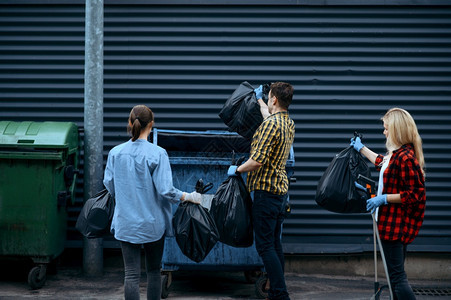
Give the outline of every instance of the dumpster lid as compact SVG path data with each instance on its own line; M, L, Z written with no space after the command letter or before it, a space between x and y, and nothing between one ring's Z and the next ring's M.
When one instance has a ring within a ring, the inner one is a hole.
M0 121L0 148L14 148L18 147L23 148L43 148L56 149L69 148L69 152L75 151L78 147L78 129L75 123L69 122L29 122L31 121L22 122Z
M169 152L173 151L180 152L225 152L248 153L250 149L250 142L235 132L219 131L212 130L208 131L195 131L173 130L169 130L153 128L152 142L162 147Z

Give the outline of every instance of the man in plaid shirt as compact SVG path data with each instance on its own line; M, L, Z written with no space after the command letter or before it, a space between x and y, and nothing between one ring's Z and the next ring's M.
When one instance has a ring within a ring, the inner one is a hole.
M265 119L254 134L251 145L250 158L243 164L239 166L231 166L228 171L228 176L234 176L239 173L248 172L247 184L249 191L253 193L253 201L252 214L256 249L263 261L270 283L268 294L269 299L278 300L289 300L284 275L284 256L280 237L285 214L285 208L287 203L288 181L285 167L294 138L295 130L295 125L288 112L288 108L291 103L293 94L293 88L289 83L277 82L271 85L267 105L262 100L262 90L261 86L255 90L257 98L260 104L262 114Z
M377 196L367 200L367 210L378 214L378 229L386 259L391 284L394 289L394 299L416 299L408 282L404 267L407 245L411 243L418 234L424 218L426 197L425 188L424 160L421 140L414 120L408 112L399 108L393 108L388 111L382 119L384 123L384 134L387 138L386 145L388 152L386 156L378 155L363 145L358 137L352 140L351 145L365 156L380 169L380 176Z

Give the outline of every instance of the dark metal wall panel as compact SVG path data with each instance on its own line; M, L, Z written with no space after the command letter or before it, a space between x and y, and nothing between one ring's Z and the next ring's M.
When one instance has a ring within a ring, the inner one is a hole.
M371 217L367 215L343 215L330 213L318 207L314 200L317 182L335 154L347 146L355 129L364 133L366 144L375 151L384 153L384 138L380 118L390 107L399 106L411 111L423 138L427 170L427 210L424 224L419 237L409 249L417 251L451 251L451 209L449 203L451 172L451 7L295 6L209 5L106 5L105 10L105 53L104 136L105 154L115 145L127 139L125 128L129 111L134 104L147 104L155 111L157 128L195 130L226 129L217 114L228 97L241 82L247 80L253 85L278 80L291 82L295 88L295 98L289 110L296 123L295 154L296 158L295 173L298 181L291 186L292 216L284 223L284 251L291 253L337 253L369 251L372 247ZM6 5L0 6L0 119L18 121L71 120L83 126L84 8L80 5ZM82 201L82 191L79 183L77 206L71 210L69 225L73 227ZM69 233L69 245L81 246L80 240L73 228Z

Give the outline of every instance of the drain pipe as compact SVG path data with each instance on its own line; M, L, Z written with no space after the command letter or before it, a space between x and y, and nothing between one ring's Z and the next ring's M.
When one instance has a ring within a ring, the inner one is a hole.
M103 179L103 7L104 5L103 0L86 0L85 11L85 54L84 97L84 199L85 201L93 196L103 188L102 177ZM86 276L101 276L103 273L103 238L91 239L84 238L83 253L83 269Z

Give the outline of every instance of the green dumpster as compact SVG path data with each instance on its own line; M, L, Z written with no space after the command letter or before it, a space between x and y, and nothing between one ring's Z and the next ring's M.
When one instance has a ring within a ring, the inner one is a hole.
M79 139L78 128L74 123L66 122L20 122L0 121L0 257L7 259L14 257L31 259L35 265L28 274L28 281L31 287L35 289L44 286L47 264L63 252L66 235L67 214L66 205L74 201L74 189L79 157Z

